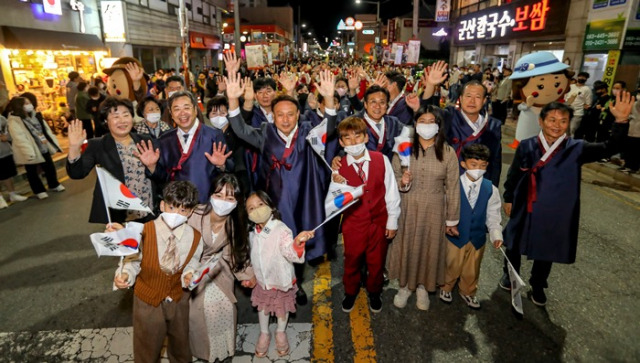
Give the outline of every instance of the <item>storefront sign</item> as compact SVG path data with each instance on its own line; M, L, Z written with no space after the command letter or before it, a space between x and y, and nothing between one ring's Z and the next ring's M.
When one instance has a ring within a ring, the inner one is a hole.
M43 9L45 13L57 15L62 15L61 4L61 0L43 0Z
M437 1L436 10L436 22L448 22L449 20L450 8L450 0L439 0Z
M367 35L373 35L375 32L375 30L369 29L364 29L366 30L362 30L362 34Z
M501 6L493 7L465 15L459 18L455 33L455 43L460 44L474 44L480 41L503 40L564 34L570 2L561 0L522 0Z
M396 20L394 19L389 19L388 22L388 43L393 43L396 39Z
M618 19L600 20L592 21L587 24L584 41L583 48L585 51L598 50L605 50L620 49L625 23L625 18L620 18Z
M126 33L124 8L124 4L120 1L109 1L101 0L101 12L104 31L104 42L126 42Z
M609 86L609 90L612 87L620 57L620 50L612 50L608 52L607 64L605 68L604 73L602 80Z
M640 49L640 29L627 29L624 44L624 48L625 50L629 50L633 49L636 50Z
M624 0L594 0L592 8L595 9L600 9L609 6L623 5L628 1Z
M438 25L433 20L421 19L418 22L419 29L420 28L435 27ZM403 27L406 28L412 28L413 26L413 20L411 19L404 19L403 23Z
M220 38L216 36L206 34L197 32L189 32L190 47L196 49L220 49Z

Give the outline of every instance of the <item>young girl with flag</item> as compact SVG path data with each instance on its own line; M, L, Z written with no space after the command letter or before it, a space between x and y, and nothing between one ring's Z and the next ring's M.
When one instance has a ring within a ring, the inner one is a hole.
M261 332L255 350L256 356L263 357L267 354L271 338L269 331L269 317L274 314L277 318L277 327L275 337L278 356L286 356L289 352L289 345L285 330L289 314L296 311L295 302L297 289L293 263L304 263L306 241L314 237L314 231L303 231L294 238L290 228L280 220L280 214L267 194L261 190L250 195L247 201L248 216L251 223L250 242L250 256L257 283L252 293L251 301L253 306L257 307Z

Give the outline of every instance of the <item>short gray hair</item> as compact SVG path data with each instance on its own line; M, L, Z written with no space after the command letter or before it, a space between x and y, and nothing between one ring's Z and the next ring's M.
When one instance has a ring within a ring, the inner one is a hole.
M190 99L193 106L196 107L198 103L196 98L192 93L185 91L178 91L171 95L168 100L168 106L170 111L175 100L181 97L187 97Z

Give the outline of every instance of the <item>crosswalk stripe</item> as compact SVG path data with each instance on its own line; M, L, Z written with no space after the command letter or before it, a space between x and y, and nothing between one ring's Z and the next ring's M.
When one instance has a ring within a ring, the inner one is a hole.
M367 299L365 295L364 291L360 291L356 300L354 309L350 312L351 330L351 334L355 352L354 363L368 362L372 363L376 362L376 354L374 340L371 328L370 320L370 316Z
M333 340L333 327L331 293L331 264L328 260L318 266L315 276L313 286L313 307L312 312L313 334L313 361L331 363L335 362Z

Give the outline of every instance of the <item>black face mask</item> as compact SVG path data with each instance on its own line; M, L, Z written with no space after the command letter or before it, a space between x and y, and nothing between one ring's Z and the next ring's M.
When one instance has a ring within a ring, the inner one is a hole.
M586 79L579 79L578 78L577 83L582 84L586 83Z

